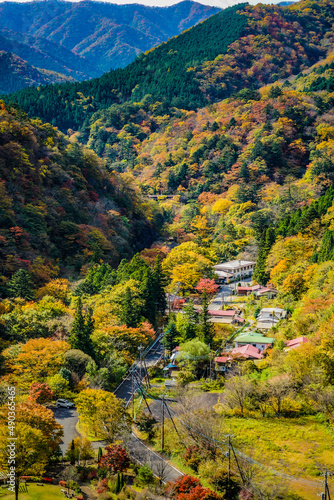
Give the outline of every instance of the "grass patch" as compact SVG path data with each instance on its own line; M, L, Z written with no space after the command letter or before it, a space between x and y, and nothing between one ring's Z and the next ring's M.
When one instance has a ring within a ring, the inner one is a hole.
M277 469L290 475L312 479L319 478L321 471L318 466L325 466L332 470L334 466L334 455L332 451L334 447L334 433L330 426L321 423L313 416L296 418L258 418L228 418L226 422L234 435L233 442L234 446L261 463Z
M33 483L27 483L28 493L19 493L19 499L22 500L57 500L65 498L61 491L61 487L52 485L48 485L38 486ZM0 500L13 500L15 497L14 493L8 492L8 490L1 488L0 491Z
M76 426L76 428L79 434L83 437L84 437L90 441L94 442L95 441L103 441L103 437L98 435L96 436L95 437L95 433L87 426L81 424L79 420Z

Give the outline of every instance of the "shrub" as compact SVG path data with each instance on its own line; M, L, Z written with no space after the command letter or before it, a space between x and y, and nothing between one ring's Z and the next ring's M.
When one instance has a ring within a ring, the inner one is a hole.
M66 481L59 481L59 485L64 488L66 487Z
M185 461L187 465L193 469L195 471L197 471L201 460L201 455L198 447L196 446L189 446L185 451L183 456Z
M145 466L140 467L136 478L136 482L140 485L146 485L150 484L154 482L154 475L152 471L148 465L143 465Z

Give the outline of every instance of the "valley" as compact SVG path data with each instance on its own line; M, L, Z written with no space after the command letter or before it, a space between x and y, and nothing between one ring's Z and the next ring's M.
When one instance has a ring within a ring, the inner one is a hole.
M35 10L37 2L15 6L28 14L27 27L14 37L10 1L0 5L9 19L1 29L2 37L20 40L22 55L29 44L38 58L62 37L63 57L56 58L61 77L79 80L31 86L0 97L0 473L7 473L8 388L15 387L17 454L15 488L19 499L23 481L54 484L78 498L87 494L103 499L242 500L310 500L321 494L328 500L332 492L334 395L334 178L334 61L333 10L330 0L304 0L289 5L237 5L210 15L210 9L187 1L167 9L178 31L159 41L152 25L141 17L150 10L139 5L136 19L131 7L97 3L97 20L102 9L130 16L133 30L149 26L151 45L119 68L90 76L82 58L104 59L89 50L97 35L83 41L72 28L85 10L89 14L93 2L74 4L70 13L66 2L50 3L50 18ZM63 429L51 410L59 398L74 402L78 416L60 450ZM167 463L183 473L168 484ZM144 354L152 344L159 346L146 367ZM65 32L57 32L57 19L66 19ZM138 454L132 452L133 440L139 443ZM161 458L150 464L153 452ZM123 35L118 24L114 32Z

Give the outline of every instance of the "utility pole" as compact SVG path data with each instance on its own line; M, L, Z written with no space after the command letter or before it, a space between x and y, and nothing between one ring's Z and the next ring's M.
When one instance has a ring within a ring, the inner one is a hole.
M228 500L230 500L230 490L231 490L230 486L230 482L231 464L231 434L229 430L228 441L228 485L227 496Z
M134 370L133 368L131 373L132 391L132 413L133 419L134 421L135 409L135 402L134 385Z
M142 381L142 353L144 348L142 344L140 344L138 348L140 353L140 360L139 367L140 365L139 379L140 385Z
M328 486L328 474L329 476L328 471L326 467L324 474L324 481L325 491L323 495L323 499L326 500L331 500L330 494Z
M164 425L165 421L164 414L164 405L165 407L164 400L164 394L163 392L162 399L162 442L161 447L163 452L164 450Z

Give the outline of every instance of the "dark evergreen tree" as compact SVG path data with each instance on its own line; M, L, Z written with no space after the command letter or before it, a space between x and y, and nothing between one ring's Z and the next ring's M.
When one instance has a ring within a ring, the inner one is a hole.
M164 335L164 345L167 350L171 351L178 345L178 341L176 340L178 336L178 332L176 328L176 326L174 322L172 322L167 325Z
M254 270L253 279L257 282L263 285L267 283L269 279L269 275L266 271L266 266L267 258L272 246L275 241L275 233L274 228L270 227L262 233L260 241L258 255L256 263Z
M120 317L121 321L128 327L133 327L133 328L137 327L140 322L142 316L141 312L141 308L133 300L131 291L129 287L126 287L124 298L122 305Z
M324 234L321 241L321 244L318 255L318 261L319 263L331 260L334 260L334 232L330 230L327 229Z
M190 340L196 337L198 334L199 314L194 305L194 303L191 299L183 309L183 313L187 321L186 328L185 326L186 331L186 335L185 335L187 340Z
M71 443L71 447L69 453L69 458L71 465L74 465L75 463L75 449L74 440L72 440Z
M24 298L22 299L32 300L34 295L33 290L34 286L30 275L27 271L23 269L19 269L12 277L7 286L8 295L11 297Z
M209 308L209 297L205 289L202 294L202 310L199 316L199 323L200 337L202 341L209 345L210 345L213 339L214 332L213 325L210 321Z
M154 297L157 311L161 313L161 314L165 314L166 309L167 305L165 289L164 288L166 285L166 278L162 270L161 264L162 260L161 256L158 255L156 258L155 263L153 274L153 278L154 282L153 284L154 292Z
M83 315L83 310L81 296L78 299L75 315L70 334L69 342L72 349L78 349L91 356L94 358L94 348L91 336L94 330L94 325L93 312L92 307L88 309L86 316Z

